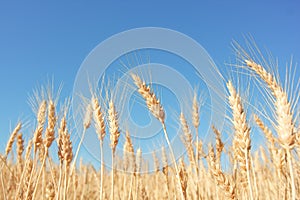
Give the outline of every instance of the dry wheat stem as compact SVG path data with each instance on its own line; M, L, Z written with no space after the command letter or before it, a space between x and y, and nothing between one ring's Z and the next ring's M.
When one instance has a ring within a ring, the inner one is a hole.
M80 150L87 130L90 126L91 123L92 109L90 105L91 104L88 104L85 111L85 117L83 121L83 127L82 136L79 143L77 148L76 151L73 161L72 166L70 172L70 176L72 176L74 172L76 164L76 163L79 153Z
M167 133L165 124L163 122L162 126L163 124L163 129L165 138L167 142L168 146L169 147L172 159L172 161L174 165L176 173L177 184L180 185L181 185L181 180L179 174L179 169L177 165L175 156L172 148L171 145L169 138ZM180 190L181 198L184 199L184 191L183 193L182 189Z

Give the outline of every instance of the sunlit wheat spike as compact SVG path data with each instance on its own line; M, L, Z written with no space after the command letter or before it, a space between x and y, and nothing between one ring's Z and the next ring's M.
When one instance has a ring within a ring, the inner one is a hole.
M135 84L138 88L138 91L142 96L145 100L148 108L153 115L162 123L164 123L165 117L165 113L163 108L156 96L151 90L152 89L148 86L147 86L145 82L143 82L139 76L135 74L131 74L131 76Z
M185 164L182 158L179 161L179 173L180 181L181 185L180 186L183 193L184 200L185 199L187 199L187 189L188 177L188 173L187 173Z
M195 94L194 93L192 108L192 118L193 124L196 129L199 127L200 123L199 108L199 104L197 99L197 95Z
M58 130L58 137L57 141L58 145L58 156L60 160L61 163L63 163L64 159L63 155L62 151L63 153L63 143L62 145L63 141L63 135L66 128L66 120L64 116L61 120L59 129Z
M236 199L235 188L233 185L223 172L219 166L217 166L216 159L214 152L214 150L212 146L210 146L208 156L209 168L213 175L218 187L220 187L220 189L222 189L228 199Z
M275 139L271 131L262 121L257 115L254 115L254 119L256 123L263 132L264 133L266 138L271 145L274 146L275 144Z
M115 106L112 100L109 103L108 117L109 127L110 136L111 146L113 154L115 153L115 150L118 143L120 134L118 120L118 114L116 110L115 111Z
M102 142L106 134L105 125L104 116L100 106L99 103L98 99L96 97L92 97L92 101L93 115L93 119L94 117L96 131L98 135L98 137Z
M21 163L22 161L22 155L24 151L24 142L22 133L19 133L17 136L17 157L18 163Z
M250 174L250 152L251 144L250 133L250 129L246 120L246 114L244 110L242 105L241 98L233 86L231 81L228 81L227 86L229 93L229 98L228 96L230 106L232 111L233 119L232 121L234 126L235 133L233 142L233 146L235 158L238 162L240 166L240 170L241 172L243 185L245 186L248 184L251 199L253 199L253 195Z
M7 157L10 152L11 152L13 144L17 135L21 129L22 125L20 122L19 122L11 134L6 146L5 153L5 157Z
M29 140L26 148L25 156L25 160L28 160L30 156L32 148L32 144L33 144L32 140Z
M265 70L262 66L258 64L253 61L245 60L246 63L249 68L256 72L259 77L265 82L270 89L272 93L275 98L274 107L275 105L276 117L276 121L277 125L276 127L279 141L282 146L287 149L293 147L293 146L295 142L295 124L293 120L293 116L290 103L287 94L279 84L276 80L276 78L270 73Z
M44 144L46 148L49 148L54 140L55 138L55 128L57 117L56 119L55 106L54 101L50 100L48 106L48 123L45 134L45 139Z
M43 126L44 126L45 122L45 116L47 109L47 104L46 100L42 100L40 104L38 109L37 116L38 125Z
M250 133L250 129L248 126L246 119L246 114L244 111L241 100L240 96L237 93L230 80L227 84L227 88L228 88L230 94L229 99L230 106L232 110L233 114L233 123L235 131L235 139L234 137L235 143L236 141L238 145L234 147L238 151L237 153L236 151L238 160L239 160L243 163L244 158L239 158L240 156L244 157L247 151L248 153L251 147Z
M70 135L67 126L66 114L61 120L60 125L58 132L59 132L58 143L58 149L59 147L58 154L62 164L64 161L68 167L69 166L73 158L72 143L70 139Z
M221 164L221 154L224 148L224 145L221 139L221 134L219 130L214 127L216 126L212 126L212 129L216 136L216 167L220 168Z
M134 172L134 149L130 136L129 131L126 131L126 135L125 142L123 147L124 159L124 167L127 171L132 172Z
M193 148L192 144L193 140L191 132L184 115L181 111L180 117L179 117L182 129L184 134L182 138L182 139L187 150L189 160L193 165L197 164L195 162L195 157Z
M37 149L40 148L41 145L43 145L43 140L42 136L44 128L45 121L46 121L47 103L44 99L40 104L38 109L37 116L37 121L38 123L36 129L34 133L34 137L33 141L34 147L34 151L36 154Z
M136 154L136 172L139 173L141 172L142 166L142 150L139 148L138 147Z
M72 143L70 137L70 135L67 129L66 129L65 133L63 135L62 143L63 143L62 145L63 149L62 153L65 161L66 161L67 166L70 166L70 164L73 158Z
M88 129L90 127L92 119L93 111L91 104L89 104L86 106L85 113L83 121L83 125L84 129Z

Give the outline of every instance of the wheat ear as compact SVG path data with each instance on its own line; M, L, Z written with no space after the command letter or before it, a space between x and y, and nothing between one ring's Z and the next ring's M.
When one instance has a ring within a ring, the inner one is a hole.
M67 126L67 122L66 118L67 112L66 110L65 113L62 119L61 118L60 126L58 131L59 135L59 137L58 142L59 140L58 149L59 147L58 154L61 161L61 166L63 163L65 167L64 170L65 177L64 181L64 193L63 197L65 200L66 196L68 187L68 174L70 166L70 164L73 158L72 143L70 139L70 135ZM59 183L61 183L61 169L60 172L60 179ZM60 193L58 190L58 199L60 194ZM57 188L60 189L60 186Z
M109 127L110 137L112 153L112 167L111 186L111 199L114 199L114 167L115 169L114 163L115 153L116 147L118 143L120 134L118 120L118 114L115 108L115 106L112 100L109 103L108 117Z
M24 149L24 142L22 133L19 133L17 136L17 160L19 168L19 173L22 173L23 165L23 159L22 157Z
M139 76L135 74L131 74L132 79L133 79L135 84L138 88L138 91L142 96L145 100L148 108L153 115L162 123L164 124L165 117L165 113L163 108L156 96L151 90L150 86L148 86L141 80Z
M216 126L212 126L212 129L216 137L216 155L215 164L218 169L222 168L221 167L221 154L224 148L224 145L221 139L221 134L219 130L214 127Z
M34 147L34 152L36 155L37 150L43 145L43 140L42 136L44 128L46 114L47 108L47 103L44 99L40 104L38 109L37 116L37 125L36 129L34 133L34 137L33 141Z
M23 181L26 171L30 164L30 163L32 164L32 162L30 158L31 151L32 147L32 140L29 140L26 148L25 157L25 162L22 173L20 178L19 183L16 194L18 194L20 192L21 188L23 189L22 187ZM30 176L30 175L31 174L27 175ZM32 169L32 165L31 166Z
M44 168L46 159L48 155L48 150L55 138L55 127L57 118L56 117L55 107L56 107L54 102L50 98L48 106L48 117L47 115L48 122L45 134L45 136L44 143L43 141L45 151L42 153L44 153L40 170L37 177L35 188L33 192L32 197L34 199L36 194L40 178ZM44 192L44 187L43 190Z
M13 144L17 135L21 129L22 125L21 123L18 123L14 130L12 132L6 146L5 153L5 160L10 152L11 152Z
M229 97L229 103L233 113L233 122L235 133L233 144L235 158L238 162L240 166L242 177L246 177L248 184L250 194L250 198L253 199L253 195L252 188L250 173L250 152L251 144L250 133L250 129L248 126L246 119L246 114L243 108L242 101L241 103L241 98L233 86L231 81L230 81L226 84L230 94Z
M235 188L233 185L222 171L220 167L221 166L218 166L216 162L216 158L213 147L211 145L209 149L208 158L209 168L213 175L218 187L223 190L227 199L235 199L236 197L235 192Z
M276 118L277 124L276 128L280 145L286 150L290 172L291 183L292 191L292 199L295 200L296 198L296 193L294 175L292 162L291 149L295 146L296 140L295 123L293 120L293 115L290 103L288 99L288 95L279 84L274 76L270 73L265 70L265 68L258 64L253 61L245 60L246 63L249 68L256 72L256 73L267 85L275 98L274 107L275 105Z
M188 178L188 174L186 170L186 167L182 158L179 161L179 171L180 183L180 187L183 193L184 200L187 199L187 186Z
M193 125L196 131L196 146L198 146L199 142L199 131L200 119L199 108L199 104L197 100L197 94L195 93L193 98L192 111L192 119ZM198 148L196 148L196 159L198 162L199 153Z
M275 137L274 139L274 137L271 130L267 127L257 115L254 115L254 119L256 123L263 132L269 144L269 146L268 144L271 156L272 161L273 160L275 159L274 156L276 156Z
M272 93L275 98L275 104L274 102L276 114L277 127L276 127L280 144L286 149L291 149L293 146L295 142L295 124L293 120L293 117L290 102L288 101L288 97L286 93L278 83L273 75L265 70L262 66L258 64L253 61L245 60L246 63L249 68L256 72L263 81L265 81Z
M103 141L106 134L106 130L103 112L102 111L98 100L94 95L92 98L92 102L93 116L96 132L100 141L100 149L101 163L100 182L100 200L102 200L103 196L103 180L104 172L103 147Z

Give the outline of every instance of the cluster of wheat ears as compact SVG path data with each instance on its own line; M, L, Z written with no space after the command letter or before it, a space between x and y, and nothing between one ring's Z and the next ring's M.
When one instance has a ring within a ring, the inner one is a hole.
M53 99L51 94L37 97L36 127L32 137L25 145L22 133L22 122L18 123L12 132L7 144L5 152L1 157L0 199L7 199L158 199L294 199L298 199L300 194L300 140L298 100L300 94L295 94L294 98L291 97L275 75L263 66L247 56L243 61L243 68L248 70L256 79L263 92L268 93L273 117L265 116L269 113L251 115L251 120L246 112L244 101L237 89L231 81L226 82L228 94L227 102L231 111L230 120L233 132L233 136L229 146L225 149L224 141L222 141L222 131L213 126L212 131L215 137L215 143L205 145L209 148L203 149L203 141L199 136L200 117L199 104L196 93L193 100L191 117L192 121L188 122L182 112L178 117L182 130L182 140L187 152L187 159L182 158L176 159L170 142L165 119L165 109L151 87L144 82L136 73L130 75L138 92L145 101L147 107L154 117L158 119L162 126L164 137L169 148L169 158L164 150L160 161L154 152L153 159L154 172L141 173L144 163L141 149L135 149L129 132L120 130L117 112L113 98L109 100L105 109L100 99L94 93L88 104L82 126L84 134L87 129L93 128L98 135L101 153L99 158L102 164L98 172L92 165L75 164L84 136L81 140L77 148L73 150L68 123L68 105L58 116L57 107L57 100ZM266 143L254 151L252 147L250 120L254 121L265 137ZM103 162L103 146L104 138L109 135L112 156L111 163L112 169L105 169ZM121 134L124 134L126 139L124 145L122 159L116 159L116 150ZM51 158L49 149L54 142L57 142L59 163L57 163ZM225 169L221 160L222 155L226 154L229 158L229 168ZM13 156L14 142L16 143L15 158ZM117 165L122 166L122 171L116 170Z

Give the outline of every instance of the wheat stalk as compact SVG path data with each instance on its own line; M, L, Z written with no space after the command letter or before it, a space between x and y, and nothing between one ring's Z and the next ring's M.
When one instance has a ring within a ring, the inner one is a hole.
M118 143L120 134L118 120L118 114L116 110L115 111L115 106L112 100L109 103L108 117L109 127L110 137L112 153L112 167L111 186L111 199L114 199L114 167L115 169L114 163L115 153L116 147Z
M129 172L130 174L130 183L128 197L129 199L132 198L132 191L133 183L135 168L135 160L134 149L130 136L129 131L126 131L125 142L123 148L124 156L123 154L124 160L124 166L125 172ZM129 188L127 187L126 186L126 177L124 180L124 188Z
M35 188L33 192L32 197L34 199L36 194L40 178L40 177L45 169L45 167L44 169L46 159L48 155L48 152L49 148L54 140L55 140L55 128L57 117L56 119L55 104L50 98L48 106L48 115L47 117L48 121L46 130L45 134L45 138L43 142L44 146L44 149L42 162L40 170L37 177L36 184ZM44 190L41 191L44 192Z
M230 81L226 84L230 94L229 97L229 103L233 113L233 121L235 132L235 134L233 144L235 158L238 162L240 166L242 178L246 177L248 184L250 194L250 198L253 199L252 184L251 185L250 170L250 152L251 144L250 133L250 129L248 126L246 119L246 114L243 108L242 101L241 103L241 98L233 86L231 81Z
M265 70L265 68L258 64L253 61L245 60L246 63L249 68L256 72L259 77L266 83L275 98L274 107L275 105L276 119L277 124L276 128L278 136L278 140L280 144L286 151L288 159L287 160L289 165L292 191L292 199L295 200L296 198L296 192L295 187L293 167L292 162L291 149L295 146L296 140L295 124L290 103L288 99L288 95L278 83L273 75Z
M175 167L176 172L176 176L179 186L180 184L179 170L177 165L175 156L170 142L165 123L165 113L163 108L156 96L151 90L150 86L148 86L141 80L139 76L135 74L131 74L131 76L135 84L138 88L138 91L142 96L146 102L147 106L149 110L161 123L162 124L165 138L170 149L171 154L173 162ZM181 189L181 197L183 200L184 196L183 191Z
M106 134L105 125L104 116L99 103L98 99L94 96L93 95L92 100L93 117L95 124L95 128L98 135L98 137L100 141L100 147L101 165L100 190L100 199L102 199L103 195L103 181L104 169L103 150L103 141Z
M278 139L281 145L286 149L291 149L295 143L295 124L293 120L293 117L291 108L290 103L289 103L287 94L277 82L273 75L266 71L262 66L258 64L253 61L245 60L246 63L248 67L257 73L263 81L265 81L267 85L270 89L272 93L275 98L275 104L274 102L275 107L276 115L277 126L276 127L278 135Z
M78 156L82 143L83 143L85 134L88 128L90 127L91 123L92 116L93 112L91 104L87 104L85 111L85 113L83 121L83 129L80 141L77 148L73 161L72 168L71 166L70 176L72 176L75 169L75 167Z

